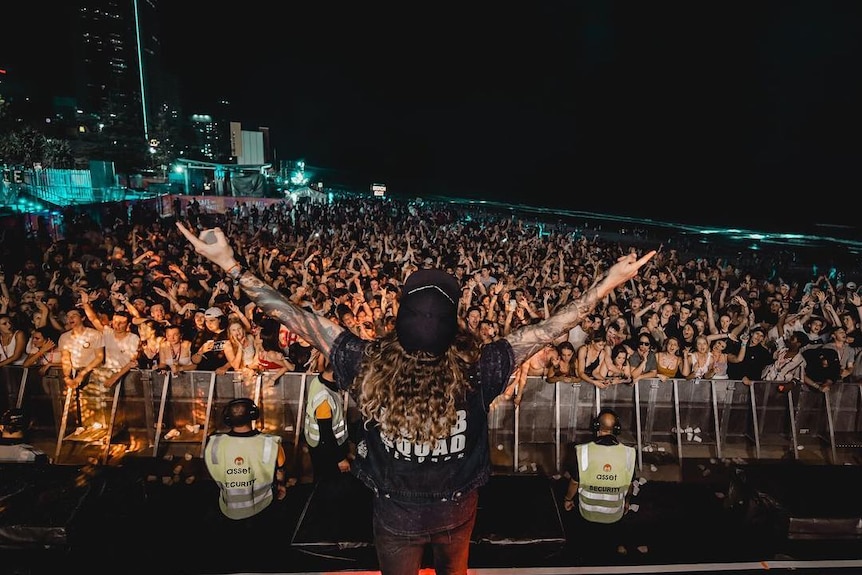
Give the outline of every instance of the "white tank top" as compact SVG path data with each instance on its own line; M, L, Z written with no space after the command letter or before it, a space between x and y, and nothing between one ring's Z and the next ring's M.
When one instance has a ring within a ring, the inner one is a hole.
M7 359L13 355L15 351L19 331L14 331L10 341L7 345L0 344L0 361ZM12 365L22 365L26 358L26 354L22 354Z

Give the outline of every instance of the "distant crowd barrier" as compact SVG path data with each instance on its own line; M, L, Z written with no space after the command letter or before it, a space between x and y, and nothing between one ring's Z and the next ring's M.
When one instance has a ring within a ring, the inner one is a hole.
M862 383L839 383L826 393L800 386L781 393L775 382L754 382L750 387L737 380L644 379L632 385L617 385L603 390L585 383L547 383L539 377L529 378L520 406L505 401L492 409L488 419L493 468L500 472L557 474L563 470L573 444L591 439L591 419L604 406L616 410L622 422L621 441L637 447L639 467L643 467L645 459L661 455L680 462L687 457L726 458L742 453L747 459L800 458L804 450L820 453L826 462L840 464L842 450L862 448ZM0 408L25 407L32 420L31 437L34 443L54 443L54 463L67 463L65 453L80 445L95 447L103 464L116 449L156 457L184 454L200 457L209 434L227 429L221 417L225 404L238 397L252 397L261 409L258 429L281 436L291 458L299 456L307 386L314 374L288 373L274 380L270 371L246 377L239 373L185 372L178 375L148 370L133 370L109 392L99 393L87 388L67 392L57 368L41 376L36 369L8 366L0 369ZM346 393L347 418L354 423L359 420L358 410Z

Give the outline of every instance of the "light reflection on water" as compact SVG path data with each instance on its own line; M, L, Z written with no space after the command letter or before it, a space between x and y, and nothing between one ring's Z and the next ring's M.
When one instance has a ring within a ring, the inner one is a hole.
M600 229L604 232L630 234L636 238L642 231L647 237L660 241L671 237L675 243L689 247L693 252L697 245L709 246L712 250L730 252L739 251L780 252L792 253L796 262L801 265L827 266L840 265L846 275L858 276L862 271L862 243L858 229L845 226L829 226L812 224L811 228L823 233L786 233L738 228L726 228L702 226L591 212L539 207L530 205L449 198L434 199L464 207L479 208L495 213L506 212L516 213L521 217L535 217L536 221L552 224L559 223L577 228Z

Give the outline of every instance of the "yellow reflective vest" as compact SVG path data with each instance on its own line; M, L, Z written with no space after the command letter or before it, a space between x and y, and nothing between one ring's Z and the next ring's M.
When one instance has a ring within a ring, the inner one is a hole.
M232 519L244 519L259 513L273 502L273 487L279 447L282 437L261 433L250 436L235 436L219 433L210 437L205 450L205 463L211 476L219 486L220 491L219 506L224 515Z
M321 382L318 375L313 378L310 383L306 408L304 428L304 436L309 446L316 447L320 441L320 430L316 414L317 408L325 402L329 404L331 412L331 420L332 430L338 445L342 445L347 439L347 428L342 406L343 402L341 396Z
M601 445L594 442L577 445L579 483L578 488L578 503L579 511L586 520L598 523L613 523L621 519L624 513L625 498L633 478L635 467L635 449L622 444L610 445Z

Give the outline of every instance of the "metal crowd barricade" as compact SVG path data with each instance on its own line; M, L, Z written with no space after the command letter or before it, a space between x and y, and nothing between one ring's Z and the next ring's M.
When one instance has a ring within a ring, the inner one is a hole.
M795 405L794 398L798 390L782 393L778 391L778 385L774 382L757 382L751 385L749 397L752 414L752 435L755 446L755 459L763 458L764 449L775 448L782 450L793 449L795 458L798 457L796 428L794 419Z
M275 380L272 372L267 372L245 375L239 372L229 372L219 375L214 372L188 371L175 376L168 374L153 374L153 382L161 381L161 389L156 398L158 402L156 429L163 430L156 439L153 449L153 456L161 455L163 451L170 453L192 453L197 456L203 456L206 440L213 432L224 431L228 429L222 418L223 411L229 402L236 398L245 397L253 399L258 406L261 414L255 424L262 431L281 436L285 445L292 445L295 452L298 445L307 380L315 374L297 373L288 373Z
M154 428L157 432L153 444L153 456L175 455L189 453L195 456L202 456L210 426L217 376L215 372L186 371L175 375L170 372L151 372L149 378L154 390L159 390L156 396L158 403Z
M178 455L202 456L207 437L213 432L227 430L221 412L230 400L240 397L252 397L261 408L261 416L255 424L264 431L281 435L287 445L296 450L300 439L307 379L315 374L288 373L274 381L271 371L246 377L234 372L218 375L214 372L190 371L176 375L148 370L132 370L107 394L80 409L76 392L65 388L59 368L52 368L42 376L38 369L9 366L0 369L0 398L3 410L13 407L26 407L33 423L30 429L32 443L42 447L53 446L54 463L91 463L95 459L105 465L116 447L121 452L155 456ZM83 427L78 419L83 416L87 422L97 421L99 425Z
M674 438L672 431L676 426L675 389L672 381L662 381L658 379L644 379L634 383L637 408L637 418L636 422L641 439L638 443L638 458L639 466L643 467L643 454L644 450L650 451L655 448L659 442L670 443Z
M595 414L596 394L596 388L590 384L578 383L556 383L557 407L555 411L555 417L558 427L557 437L559 445L569 445L589 440L593 434L588 429ZM561 457L558 450L558 455L556 459L557 469L561 469Z
M262 413L261 418L257 423L259 428L263 431L281 436L288 460L293 460L298 457L302 426L304 420L305 402L309 381L317 374L309 373L289 372L274 381L271 373L263 373L259 387L260 393L258 404Z
M825 393L803 385L782 393L775 382L758 381L749 386L738 380L643 379L632 385L618 385L602 390L585 383L557 383L552 393L541 377L531 377L528 382L524 397L517 410L504 403L489 418L493 443L513 434L514 455L513 470L522 472L534 470L533 462L541 460L546 470L562 471L566 452L576 443L587 441L593 436L589 426L593 416L603 407L614 408L623 422L622 442L637 446L639 467L643 466L644 453L658 449L676 458L679 464L687 457L725 458L729 452L744 453L744 459L800 459L807 448L824 449L823 460L833 464L840 464L839 449L862 449L862 383L838 383ZM548 437L553 437L555 454L552 458L546 455ZM498 443L497 448L503 452L506 444Z
M558 424L554 415L556 385L549 384L539 377L528 381L524 391L524 399L515 410L515 432L518 439L514 446L513 471L536 472L539 467L546 470L557 468L557 434ZM522 457L521 444L530 445L526 451L527 457Z
M729 452L745 453L745 459L801 458L813 453L837 465L846 449L862 450L862 383L838 383L826 394L803 385L782 393L774 382L754 382L749 387L736 380L641 380L632 385L618 385L602 390L586 383L547 383L540 377L530 377L517 410L511 401L495 401L488 418L492 465L494 471L556 474L564 470L564 458L574 444L590 440L592 418L603 406L616 410L623 423L622 442L637 446L639 467L643 466L645 452L652 457L656 448L681 464L686 457L726 457ZM124 452L156 456L171 454L201 456L208 436L226 429L221 413L230 400L240 397L253 397L262 412L256 424L262 431L279 435L294 461L299 455L308 379L316 374L288 373L275 380L272 372L249 374L190 371L175 376L160 372L132 370L101 402L84 410L105 424L99 435L77 429L77 408L74 391L67 392L56 367L41 375L37 369L8 366L0 369L0 399L4 407L26 407L32 420L31 443L55 446L55 464L68 462L67 449L86 444L104 464L117 446ZM356 419L356 406L348 399L347 411Z
M862 427L862 383L834 385L829 392L828 406L830 442L834 449L841 449L845 448L854 449L862 448L862 435L859 431Z
M0 383L4 392L0 398L0 413L4 412L8 409L14 407L21 407L23 403L27 372L22 369L16 369L13 365L7 368L0 370Z
M517 470L518 463L516 435L516 422L518 418L512 401L498 401L494 401L488 414L488 430L490 446L492 470L506 472ZM530 390L525 396L525 401L529 400L535 390ZM537 387L538 383L529 381L527 387Z
M747 445L749 441L752 416L749 406L749 398L750 388L741 381L737 380L714 380L713 385L718 416L717 454L719 458L724 457L724 449Z
M684 438L689 443L694 442L717 446L717 413L713 381L697 379L692 380L674 379L673 383L675 400L676 422L674 428L679 457L682 458L684 446Z

